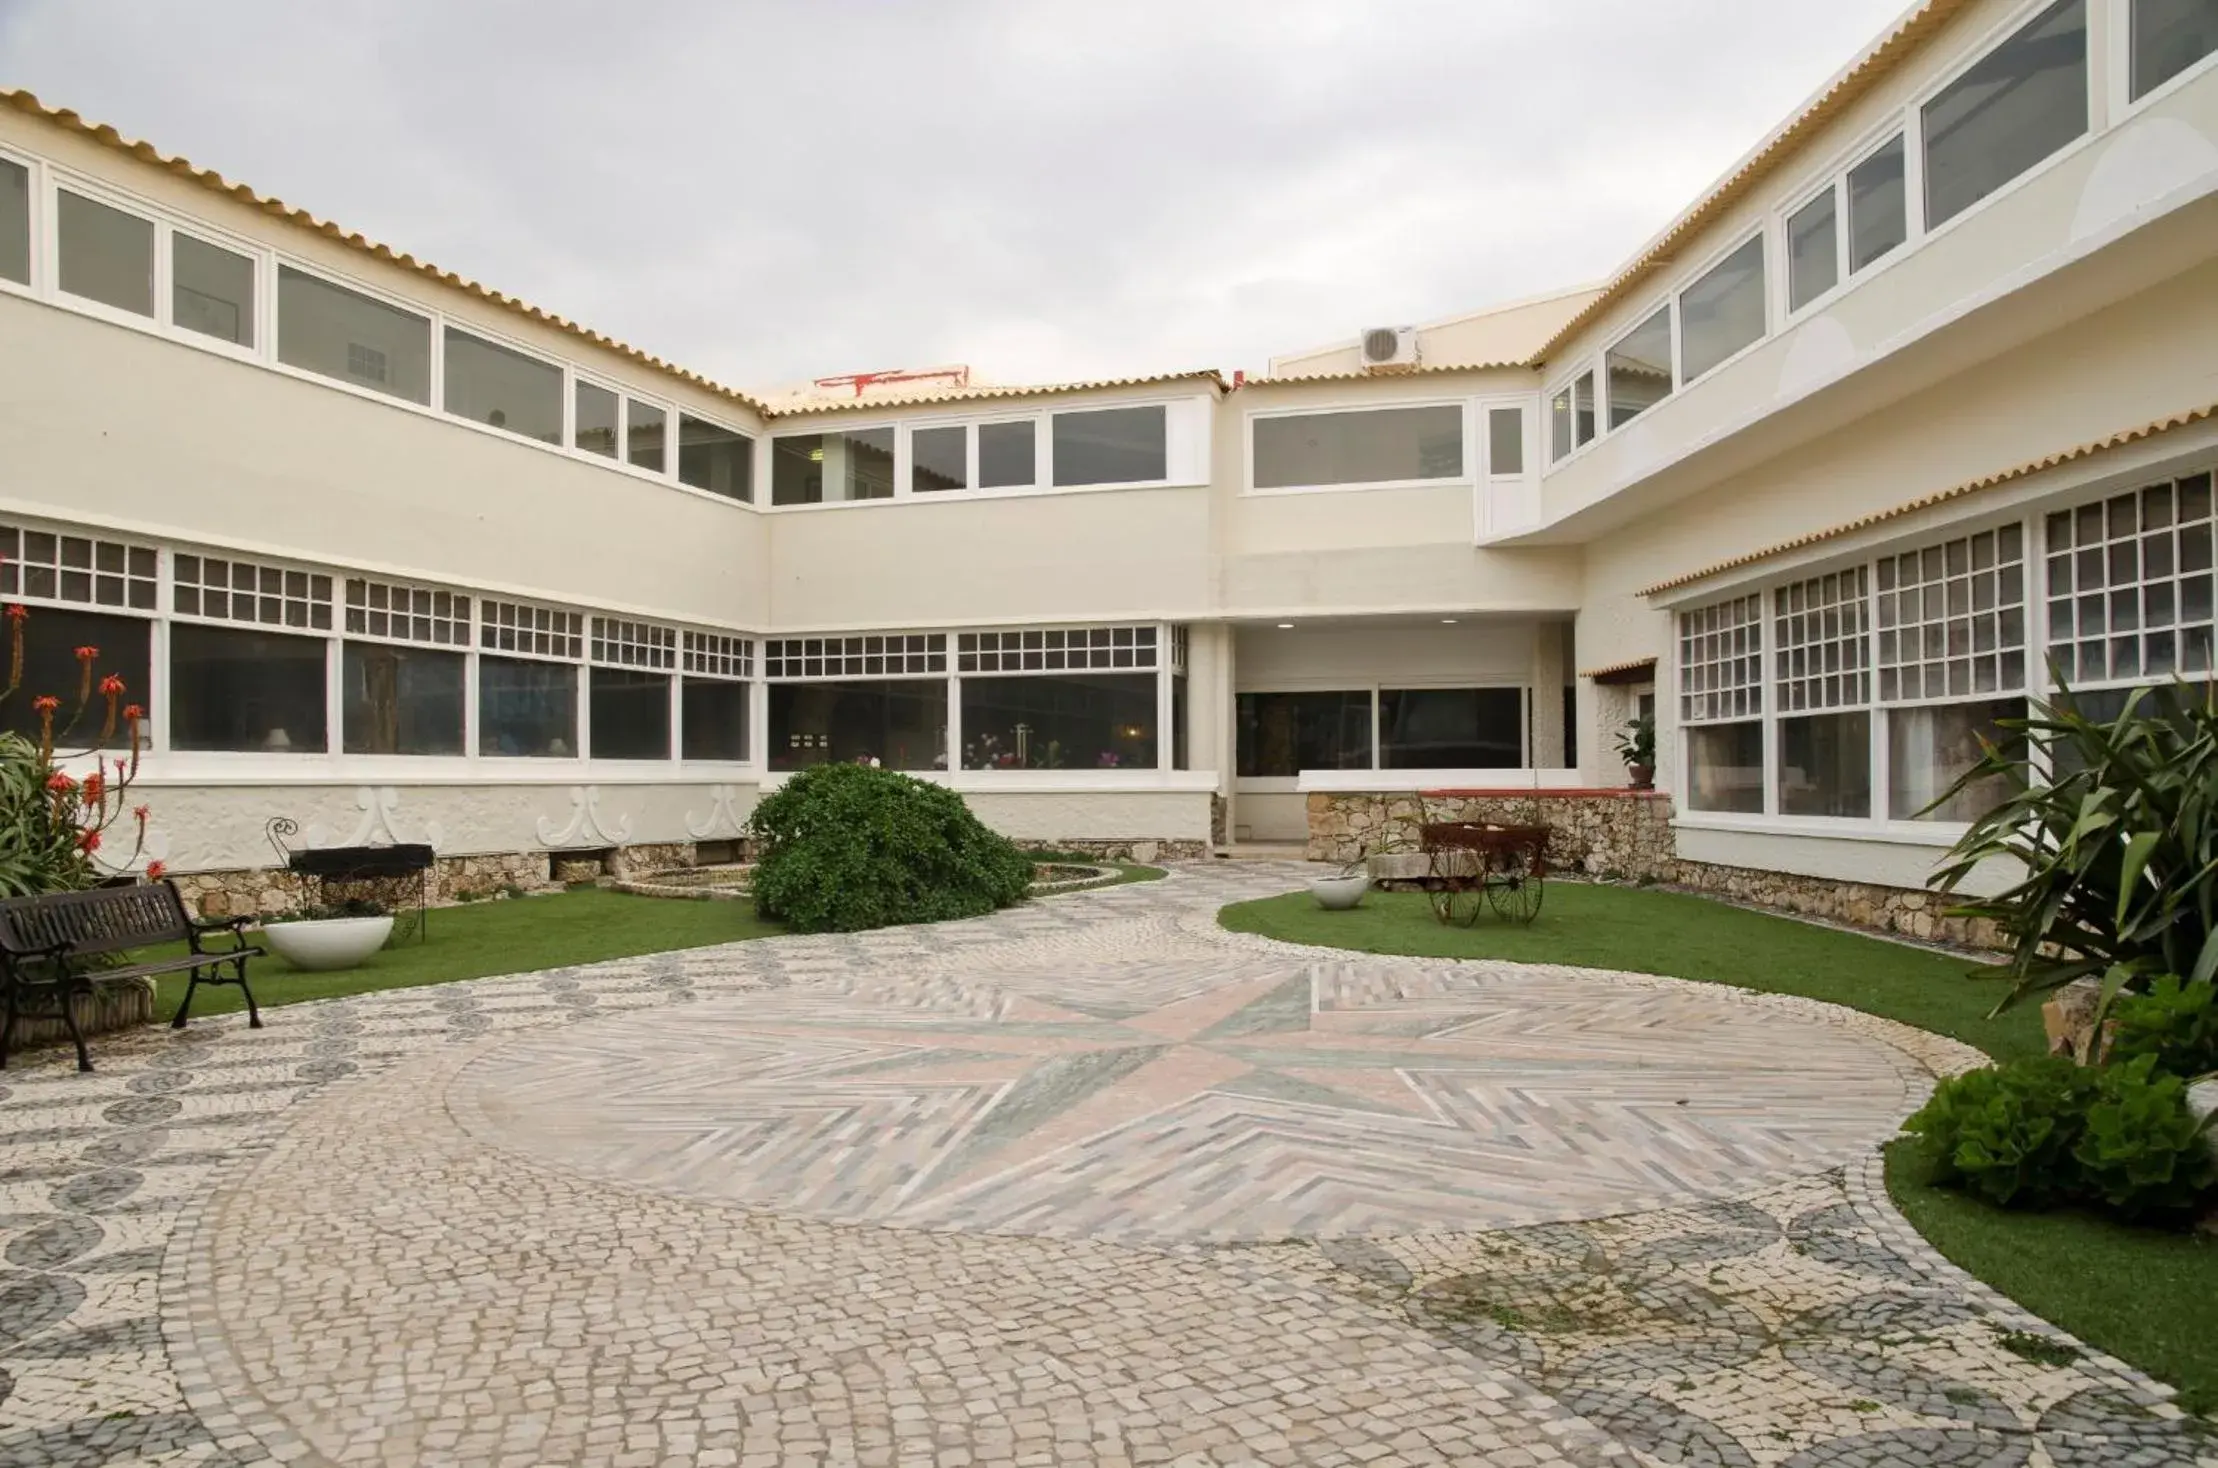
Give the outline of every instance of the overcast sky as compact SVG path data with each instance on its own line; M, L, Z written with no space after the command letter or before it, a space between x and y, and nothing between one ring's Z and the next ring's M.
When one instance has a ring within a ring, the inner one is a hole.
M191 0L0 0L0 79L344 225L734 385L758 390L843 371L965 361L992 381L1049 380L1211 366L1261 368L1269 355L1342 338L1367 325L1430 320L1604 276L1884 27L1905 0L799 0Z

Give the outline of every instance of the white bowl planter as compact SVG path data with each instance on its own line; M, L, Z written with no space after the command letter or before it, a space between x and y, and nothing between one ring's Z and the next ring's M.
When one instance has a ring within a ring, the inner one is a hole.
M305 971L329 971L356 967L384 945L391 933L395 918L384 916L310 920L266 924L261 931L268 948L296 968Z
M1314 879L1309 886L1321 907L1327 910L1348 910L1357 907L1370 886L1371 878L1367 872L1344 876Z

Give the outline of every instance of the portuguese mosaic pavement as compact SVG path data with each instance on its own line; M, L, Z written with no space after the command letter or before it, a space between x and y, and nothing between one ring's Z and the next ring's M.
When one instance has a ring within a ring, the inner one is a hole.
M0 1464L1291 1464L1712 1465L1716 1468L2140 1468L2218 1462L2218 1445L2125 1367L2079 1348L1940 1262L1884 1203L1872 1147L1964 1053L1950 1042L1824 1006L1664 980L1554 968L1323 956L1218 931L1217 906L1292 885L1293 869L1216 866L1156 883L1051 899L982 921L840 938L786 939L284 1008L259 1032L228 1019L106 1042L92 1077L45 1058L0 1080Z

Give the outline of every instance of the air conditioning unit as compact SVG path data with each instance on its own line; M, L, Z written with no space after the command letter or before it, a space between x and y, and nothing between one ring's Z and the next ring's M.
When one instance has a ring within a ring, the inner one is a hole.
M1418 332L1414 326L1370 328L1362 333L1360 346L1362 361L1366 372L1388 372L1414 369L1418 364Z

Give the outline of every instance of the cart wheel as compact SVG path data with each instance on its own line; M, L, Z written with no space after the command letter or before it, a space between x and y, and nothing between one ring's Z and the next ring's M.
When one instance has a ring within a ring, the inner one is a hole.
M1544 892L1544 882L1537 863L1523 852L1498 854L1487 888L1487 897L1497 916L1505 920L1529 924L1535 920L1541 909Z
M1444 886L1428 885L1426 891L1429 905L1437 922L1448 925L1452 920L1454 894Z

